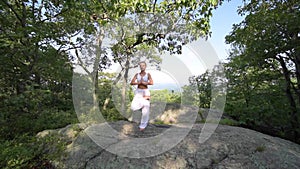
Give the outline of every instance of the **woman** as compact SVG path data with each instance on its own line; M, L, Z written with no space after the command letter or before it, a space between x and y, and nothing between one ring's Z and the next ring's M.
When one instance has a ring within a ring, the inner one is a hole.
M145 72L146 67L146 63L143 61L139 63L139 64L141 72L136 74L131 81L130 85L138 85L137 88L134 93L134 97L132 102L131 105L131 109L134 111L138 110L142 108L142 113L141 122L139 126L141 132L142 131L146 128L146 127L148 123L150 111L150 92L148 88L148 85L153 85L153 81L151 76L150 74Z

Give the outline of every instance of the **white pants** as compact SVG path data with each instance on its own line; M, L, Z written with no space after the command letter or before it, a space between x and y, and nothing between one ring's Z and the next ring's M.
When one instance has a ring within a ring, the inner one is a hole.
M141 89L137 88L134 93L134 97L131 104L131 109L134 111L141 109L142 109L142 113L141 122L139 126L141 128L145 128L147 126L149 118L150 110L150 101L145 99L144 96L150 96L150 92L149 89Z

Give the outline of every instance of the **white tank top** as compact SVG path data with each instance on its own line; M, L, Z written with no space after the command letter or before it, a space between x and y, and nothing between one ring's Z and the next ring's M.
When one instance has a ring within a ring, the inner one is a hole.
M140 74L139 72L137 75L137 81L140 82L143 77L143 81L148 82L148 73L147 73L142 77Z

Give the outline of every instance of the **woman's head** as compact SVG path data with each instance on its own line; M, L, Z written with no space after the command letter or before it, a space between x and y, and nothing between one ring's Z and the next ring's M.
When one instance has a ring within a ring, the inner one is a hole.
M141 61L140 63L139 61L140 70L143 71L146 69L146 62L145 61Z

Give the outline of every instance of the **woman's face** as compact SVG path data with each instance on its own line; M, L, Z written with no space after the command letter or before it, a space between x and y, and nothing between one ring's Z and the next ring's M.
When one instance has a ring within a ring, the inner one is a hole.
M140 70L143 71L146 69L146 64L144 63L140 63Z

